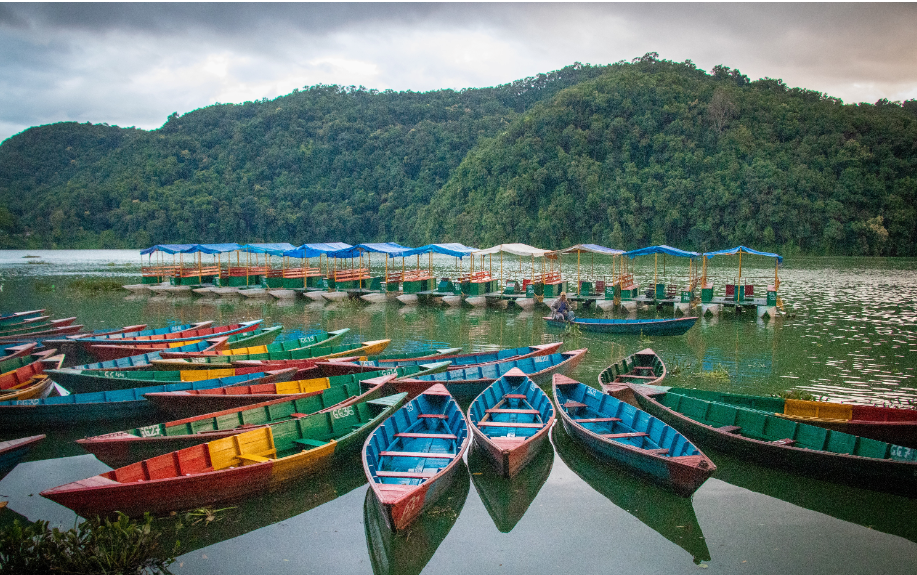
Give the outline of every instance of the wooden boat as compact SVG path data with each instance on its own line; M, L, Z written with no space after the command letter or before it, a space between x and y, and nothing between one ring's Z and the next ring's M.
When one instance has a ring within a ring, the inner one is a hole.
M185 382L103 392L77 394L39 399L0 402L0 429L68 427L80 424L143 417L155 417L159 412L155 405L144 398L145 393L207 389L226 386L242 385L248 382L257 383L289 378L296 374L294 369L273 372L255 373L195 382Z
M43 341L47 339L73 334L78 332L85 326L81 325L68 325L64 326L59 326L37 331L19 334L4 336L0 336L0 343L4 343L15 342L22 343Z
M75 341L85 337L105 337L111 335L142 331L146 329L146 324L139 324L123 327L98 330L91 332L68 335L62 338L43 340L44 345L56 348L66 356L65 365L72 365L86 360L78 359L88 357L81 344Z
M48 375L43 374L33 376L24 382L13 387L3 390L0 394L0 402L7 401L22 400L47 397L51 392L55 383Z
M371 430L397 410L405 402L405 394L396 394L326 412L267 426L145 460L90 478L43 491L41 495L72 509L82 516L110 516L118 510L132 517L148 512L159 514L177 510L202 507L277 488L285 483L329 466L334 459L357 449Z
M327 346L334 345L349 332L349 328L328 332L323 331L310 336L262 345L240 346L231 346L221 350L206 352L185 352L165 351L160 355L164 359L191 359L207 355L228 356L235 356L281 352L285 352L319 346Z
M0 441L0 479L6 476L26 455L33 445L44 439L46 435L37 435L33 436L5 441Z
M607 333L655 336L676 336L685 334L698 321L699 317L690 317L667 319L590 319L576 318L571 322L560 320L554 320L550 316L542 317L551 327L564 328L573 324L584 331Z
M64 359L64 355L56 355L56 350L50 349L32 355L21 357L5 362L4 368L8 370L0 375L0 392L18 389L27 384L34 376L41 375L47 369L53 369L59 367Z
M240 334L253 332L260 324L262 320L183 331L168 337L156 337L152 336L133 338L125 338L110 342L98 342L91 338L85 338L78 340L84 345L84 349L100 361L108 361L142 353L147 353L160 349L168 349L172 347L180 347L185 343L220 337L229 337Z
M260 367L252 366L250 367L207 369L176 371L142 370L119 371L115 370L80 370L65 368L45 371L55 382L67 389L72 393L85 393L100 392L162 384L198 381L266 371Z
M289 399L295 395L307 395L335 386L365 382L367 389L376 385L389 384L397 378L416 373L422 368L415 366L405 368L400 368L378 372L308 379L291 379L264 384L241 385L216 389L196 390L182 390L174 392L159 392L147 394L146 398L153 403L162 411L174 417L186 417L240 407L277 399ZM445 367L432 364L429 370L443 369Z
M565 431L602 460L618 464L667 488L682 496L689 496L717 469L712 461L684 436L659 419L607 394L562 375L554 375L553 390Z
M379 426L367 439L363 447L363 459L364 469L374 496L377 500L386 525L393 531L403 530L424 511L434 504L449 487L458 469L464 465L462 457L469 444L467 423L461 409L443 385L435 385L422 393Z
M908 409L780 398L671 387L669 391L682 395L719 403L758 410L786 419L823 428L917 449L917 409Z
M211 355L202 356L189 359L167 359L157 358L151 360L151 364L157 369L167 370L182 369L206 369L219 366L240 365L254 365L248 362L257 361L259 365L268 365L275 367L282 365L291 360L299 361L304 360L325 360L336 357L358 356L365 357L382 351L392 341L386 339L346 345L322 345L294 350L231 356Z
M561 424L553 427L552 440L557 453L567 467L593 489L606 498L615 506L627 512L638 520L690 554L695 564L711 560L710 551L690 498L682 497L652 482L646 481L622 468L596 459L582 444L565 432ZM717 480L721 479L718 457Z
M873 489L898 493L917 498L917 450L784 419L768 413L669 392L668 388L627 384L627 390L617 391L615 395L628 401L636 401L646 411L676 427L693 440L764 465L771 465L833 481L851 483Z
M51 316L43 315L32 317L15 322L0 325L0 335L11 335L23 331L35 331L39 329L44 329L49 326Z
M95 362L74 366L73 369L80 370L117 370L121 371L136 370L145 370L153 368L151 361L159 359L161 352L157 352L145 353L109 361L101 362ZM215 338L215 339L191 343L175 349L178 351L200 351L217 350L225 347L228 338Z
M187 340L185 341L169 341L146 343L142 345L102 344L95 344L91 346L91 351L95 358L102 362L145 353L160 351L167 354L172 349L183 346L188 341L201 341L199 340ZM279 334L283 330L282 325L269 328L259 329L246 332L242 332L227 336L218 336L226 340L226 344L218 350L214 350L209 353L216 353L234 348L248 348L248 346L262 346L271 343ZM208 337L206 341L215 341Z
M384 512L372 491L367 489L364 501L364 524L367 544L373 575L420 575L429 562L456 522L466 501L469 490L469 473L463 466L459 465L452 484L443 494L429 512L421 515L404 530L393 532L386 525ZM365 482L365 477L361 473L361 479Z
M489 458L475 444L469 448L467 461L472 483L492 520L500 532L509 534L522 518L550 475L554 459L554 448L540 449L531 462L521 469L517 476L511 479L503 476L496 472Z
M373 399L382 395L383 385L364 386L357 382L350 382L303 394L287 395L281 398L167 422L76 440L77 444L109 466L115 468L195 445L241 433L257 426L268 425L333 409L352 403Z
M32 310L21 312L17 312L1 315L0 316L0 325L7 325L19 322L29 318L41 315L46 310L41 309L39 310Z
M455 370L482 366L496 363L521 360L526 358L550 355L556 353L564 343L555 341L555 343L527 346L518 348L458 355L454 355L447 357L437 358L437 360L449 361L451 365L450 370ZM429 363L429 359L415 359L387 360L383 362L379 362L374 359L362 364L373 366L394 365L405 366L425 363Z
M512 478L535 457L542 447L555 420L554 408L550 400L537 384L530 379L518 368L513 368L493 383L471 403L467 415L475 444L489 457L501 475Z
M462 348L458 347L452 348L445 348L433 350L425 350L414 352L401 352L389 354L382 354L374 356L373 360L380 364L392 363L397 364L402 361L409 360L418 360L439 361L457 355L461 352Z
M665 365L656 353L651 349L647 348L623 359L619 362L609 366L598 375L598 382L603 392L607 393L615 386L623 385L625 383L639 383L657 385L662 382L666 375L666 369Z
M144 326L139 329L126 331L120 330L116 330L109 333L93 334L91 339L96 340L114 340L114 342L123 339L133 339L150 336L164 336L168 337L184 331L200 329L212 326L213 320L206 321L187 324L175 325L163 328L147 329ZM82 339L90 337L86 334L81 334L71 339Z
M0 358L0 374L11 370L5 366L13 364L9 360L13 360L31 355L35 351L38 344L35 342L18 345L10 345L4 350L8 353Z
M500 377L516 367L537 384L542 385L548 384L555 373L568 374L582 361L588 350L584 348L567 352L553 354L468 368L429 375L404 378L395 381L392 385L400 391L409 392L409 397L413 397L434 384L443 384L454 397L462 400L475 398Z

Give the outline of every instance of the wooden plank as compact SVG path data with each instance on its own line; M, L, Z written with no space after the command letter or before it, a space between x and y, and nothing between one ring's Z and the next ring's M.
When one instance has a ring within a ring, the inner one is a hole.
M645 450L647 453L660 455L664 455L668 453L670 449L664 448L659 448L657 449L647 449Z
M394 437L415 438L434 438L449 439L456 440L458 436L451 434L421 433L409 433L396 433Z
M576 408L586 407L586 404L576 401L572 400L568 400L563 406L565 409Z
M479 427L507 427L530 428L540 428L544 427L545 423L528 423L506 422L496 422L489 421L485 422L480 422L476 425Z
M526 399L527 397L526 395L522 394L506 394L502 397L512 399Z
M437 474L434 472L405 472L381 471L377 471L376 474L379 477L404 478L415 478L424 479L432 477Z
M485 413L491 414L495 413L512 414L528 414L537 415L541 413L537 410L533 409L528 409L496 408L485 409Z
M608 417L601 417L599 418L592 418L574 419L572 420L578 423L587 423L610 422L620 422L621 420L620 418Z
M271 460L266 457L254 454L247 454L243 453L238 455L237 454L237 458L244 461L250 461L258 463L263 462Z
M642 432L627 432L629 433L606 434L601 434L601 437L610 438L608 439L619 438L626 438L641 437L648 436L648 433Z
M439 453L417 452L386 451L385 451L380 452L380 456L406 457L429 458L454 459L456 454Z
M437 419L444 419L444 420L448 418L449 417L444 414L420 414L416 417L420 418Z

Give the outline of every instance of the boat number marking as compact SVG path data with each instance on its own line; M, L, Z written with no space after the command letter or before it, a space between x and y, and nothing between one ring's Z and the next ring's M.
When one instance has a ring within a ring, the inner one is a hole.
M591 387L587 387L587 393L592 396L595 397L598 395L598 390L595 390L597 389Z
M896 460L913 461L917 461L917 449L914 449L897 445L891 445L890 457ZM915 475L917 475L917 471L915 471Z
M410 412L411 411L413 411L414 407L413 408L413 403L410 403L405 406L405 409Z
M395 375L397 375L397 369L386 369L388 370L383 370L379 372L380 376Z
M108 378L126 378L127 376L125 372L119 371L111 371L103 370L102 373L103 377Z
M350 416L354 415L354 408L350 406L331 411L333 419L339 419Z
M532 382L530 386L530 390L532 391L536 391L537 388L538 390L538 387L536 383Z
M207 358L197 357L192 357L191 359L191 363L196 363L200 364L203 363L207 363Z
M373 362L371 361L359 361L358 364L362 366L367 366L371 367L373 366Z
M159 424L137 428L140 433L141 437L151 437L160 436L161 434Z
M406 518L410 518L415 512L415 510L422 501L423 499L423 494L420 494L413 497L405 506L403 511L401 515L402 519Z
M29 399L25 400L17 400L14 405L26 405L24 406L38 405L40 400L38 399Z

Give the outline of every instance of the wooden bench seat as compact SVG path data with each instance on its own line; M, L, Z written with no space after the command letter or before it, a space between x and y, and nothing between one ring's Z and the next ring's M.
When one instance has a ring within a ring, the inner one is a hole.
M504 398L515 399L525 399L528 397L524 394L506 394L502 397Z
M485 410L486 413L491 414L495 413L500 414L510 414L508 413L517 414L528 414L537 415L541 413L537 410L533 409L523 409L501 408L491 408Z
M418 472L396 471L376 471L376 475L379 477L400 478L411 478L426 479L434 476L437 472L433 471L427 472Z
M448 418L445 414L420 414L416 417L420 418L431 419L442 419L444 420Z
M620 422L621 420L620 418L608 417L602 417L600 418L594 418L576 419L572 420L578 423L587 423L610 422Z
M742 430L740 426L724 426L716 429L728 433L737 433Z
M380 456L405 457L432 458L451 459L455 459L455 454L439 453L415 452L385 451L380 452Z
M405 433L396 433L394 437L411 438L429 438L450 439L454 440L457 439L457 436L453 434L423 433L403 432Z
M276 455L276 449L272 449L264 451L257 453L241 453L235 456L236 458L243 461L248 461L258 463L268 461L272 459L269 455Z
M300 439L294 439L292 442L309 448L321 447L328 444L328 442L317 440L310 439L306 438Z
M648 433L642 432L625 432L627 433L606 434L602 434L601 437L612 439L621 438L628 438L643 437L648 436Z
M530 423L508 422L496 422L489 421L485 422L480 422L476 425L479 427L507 427L530 428L540 428L544 427L545 423Z
M647 453L659 455L664 455L669 453L669 449L665 448L658 448L656 449L649 449L645 450Z
M570 409L577 408L586 407L586 404L577 401L571 400L566 401L563 406L566 409Z

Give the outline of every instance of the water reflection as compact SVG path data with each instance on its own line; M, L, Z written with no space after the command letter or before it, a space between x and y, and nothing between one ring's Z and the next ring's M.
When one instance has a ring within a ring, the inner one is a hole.
M554 451L550 444L543 445L538 455L512 479L505 478L496 472L492 464L477 446L473 445L468 454L468 467L474 487L493 521L500 532L509 533L522 518L546 481L550 474L554 459Z
M388 528L377 500L368 488L364 502L364 523L366 534L366 542L374 575L415 575L421 573L456 522L469 492L469 474L465 465L459 465L452 484L435 505L428 509L406 529L395 533Z
M568 467L594 489L613 503L689 553L696 564L710 560L710 552L695 513L691 499L682 497L642 480L623 470L600 462L571 438L558 424L552 431L552 440L559 456Z

